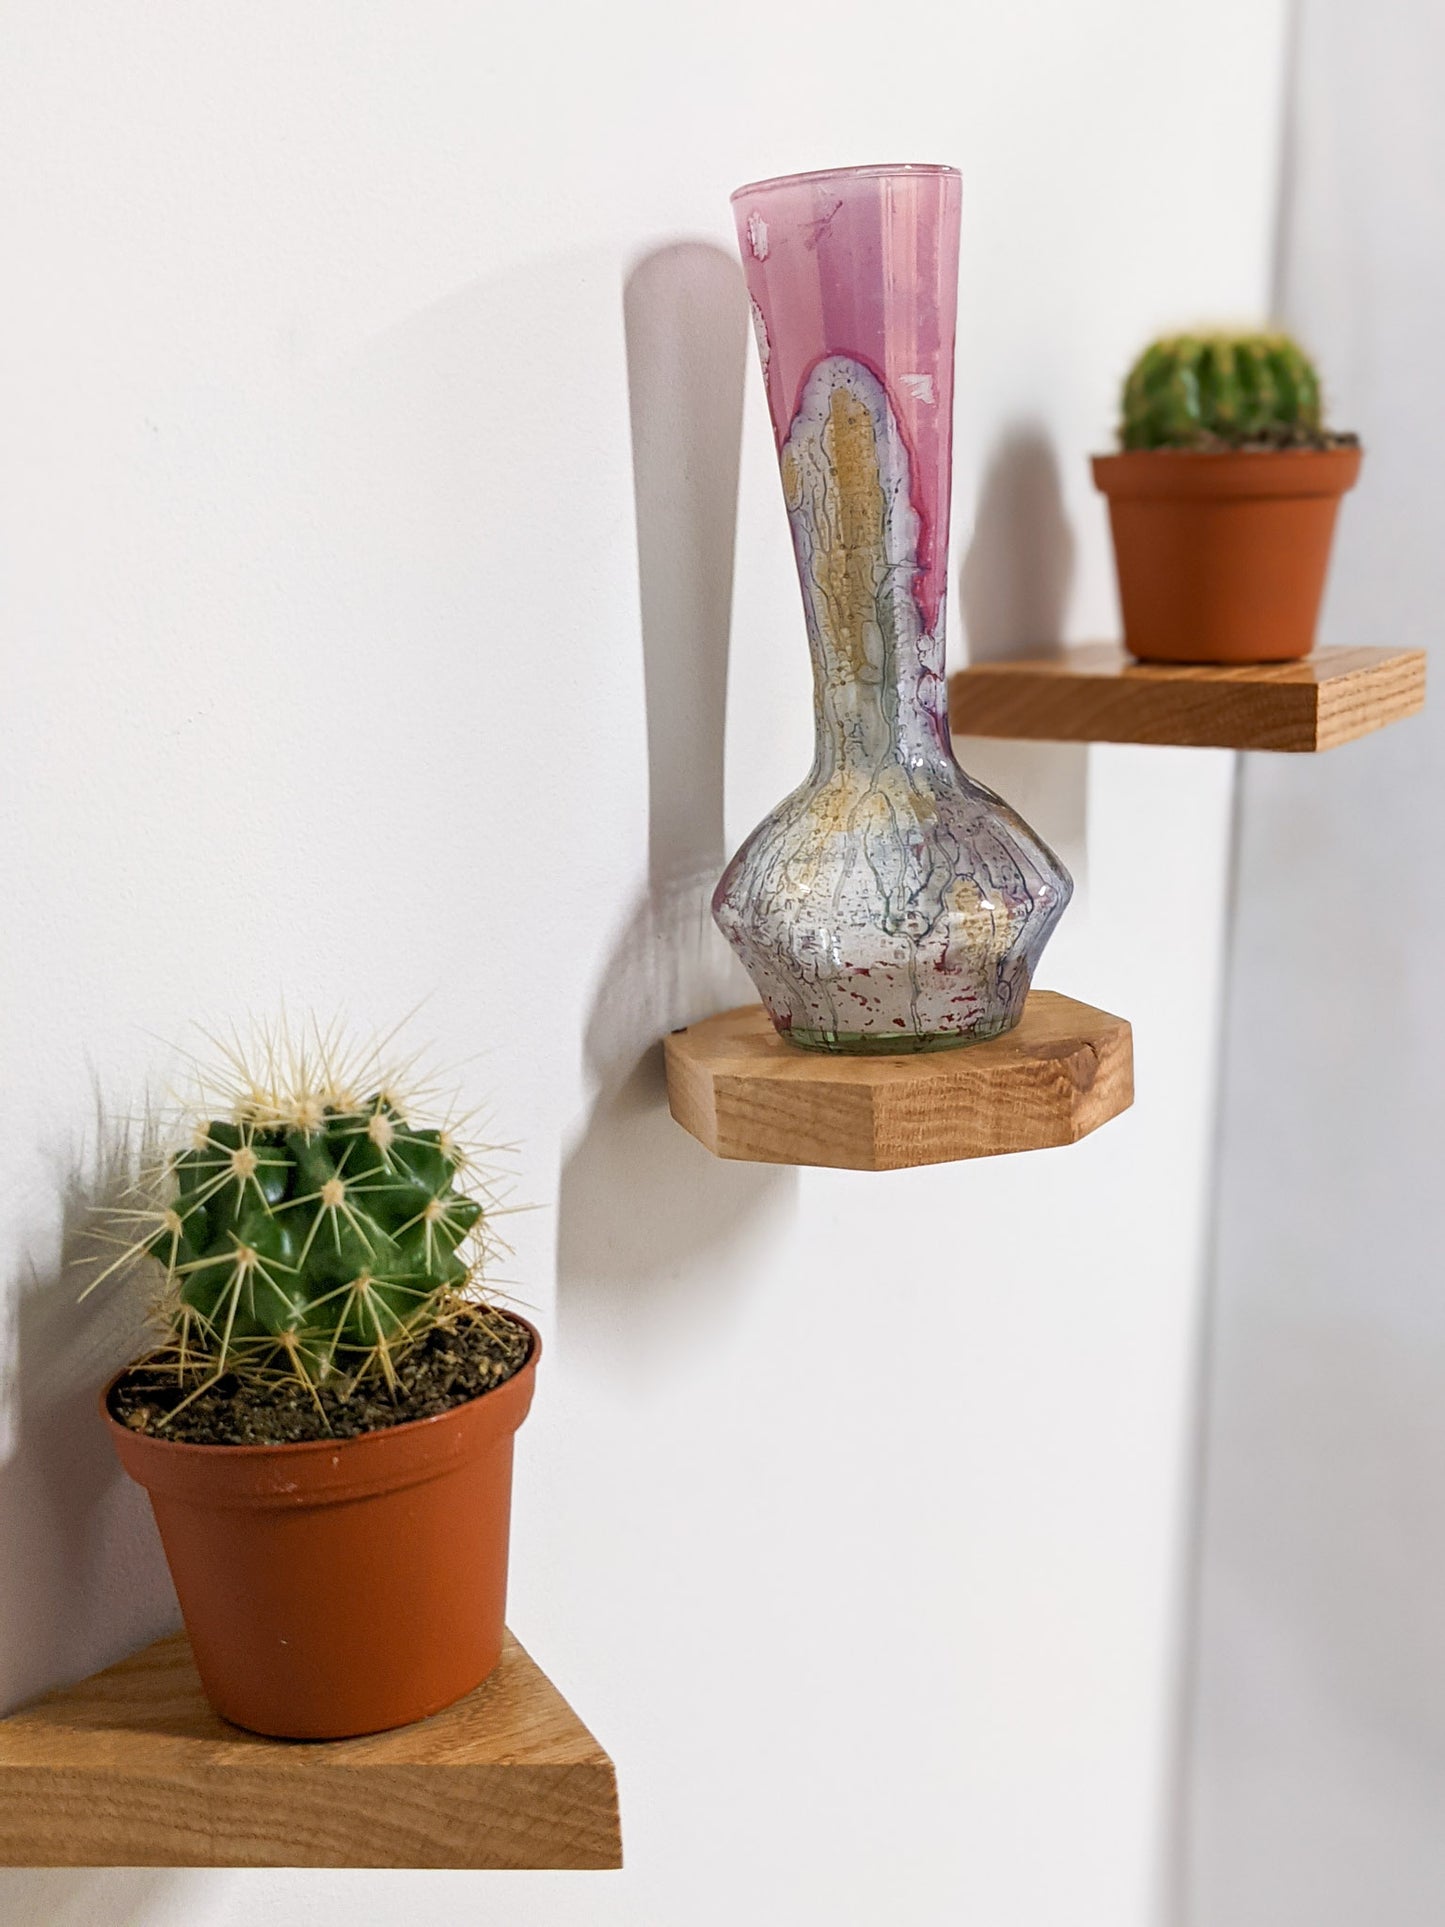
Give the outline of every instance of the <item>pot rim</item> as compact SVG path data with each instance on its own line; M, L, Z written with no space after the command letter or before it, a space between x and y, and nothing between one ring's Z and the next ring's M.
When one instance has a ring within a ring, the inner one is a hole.
M1096 453L1089 458L1094 462L1111 462L1127 460L1163 458L1196 460L1251 459L1261 458L1334 457L1360 455L1364 450L1364 444L1358 440L1351 442L1338 442L1325 447L1293 446L1272 448L1216 447L1211 446L1189 447L1164 446L1145 449L1115 449Z
M142 1361L132 1360L110 1377L99 1396L99 1411L107 1427L122 1439L187 1457L195 1464L208 1459L230 1463L255 1462L263 1458L296 1457L317 1453L338 1454L373 1440L421 1436L425 1428L439 1426L476 1407L534 1372L542 1351L542 1336L530 1320L506 1307L504 1314L524 1326L531 1336L531 1348L523 1364L508 1379L444 1411L393 1425L375 1427L345 1439L328 1438L251 1444L199 1443L134 1431L120 1423L109 1409L109 1399L116 1386Z
M1338 498L1356 483L1365 450L1359 443L1323 449L1157 449L1116 451L1089 458L1095 488L1112 499L1246 499L1250 497Z

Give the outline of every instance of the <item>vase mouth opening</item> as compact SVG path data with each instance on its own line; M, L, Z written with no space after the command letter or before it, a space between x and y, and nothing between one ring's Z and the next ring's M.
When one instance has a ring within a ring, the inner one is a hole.
M729 199L734 203L765 192L833 181L920 177L962 179L958 169L949 165L904 162L888 164L872 164L821 169L767 178L747 183L733 191Z

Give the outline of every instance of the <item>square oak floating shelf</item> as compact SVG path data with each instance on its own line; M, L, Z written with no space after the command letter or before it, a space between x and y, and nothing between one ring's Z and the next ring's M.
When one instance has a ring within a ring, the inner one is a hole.
M608 1757L524 1650L507 1634L500 1663L487 1681L455 1706L418 1724L359 1739L321 1742L277 1741L249 1733L222 1721L205 1700L184 1634L167 1639L0 1722L0 1864L18 1866L150 1866L507 1869L604 1869L622 1865L615 1771Z
M1425 705L1425 652L1369 648L1321 648L1297 662L1232 666L1141 664L1116 645L1092 644L1065 650L1055 656L971 664L950 679L950 724L955 734L1072 742L1100 742L1308 752L1330 749L1417 713Z
M1033 990L1017 1027L1001 1037L957 1049L898 1056L846 1056L800 1050L777 1035L761 1006L750 1006L701 1021L665 1039L669 1104L673 1117L711 1152L724 1159L869 1170L886 1170L1072 1144L1129 1106L1133 1099L1131 1030L1127 1022L1055 993Z

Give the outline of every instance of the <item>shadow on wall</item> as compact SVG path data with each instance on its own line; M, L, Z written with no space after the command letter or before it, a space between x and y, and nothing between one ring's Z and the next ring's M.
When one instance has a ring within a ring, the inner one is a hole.
M693 1255L759 1236L761 1220L792 1202L795 1174L712 1160L667 1113L660 1038L667 1032L714 1010L753 999L753 991L712 924L709 898L725 862L724 745L731 594L747 333L747 302L737 263L710 243L677 243L643 257L626 280L624 310L630 393L649 768L649 883L604 968L587 1024L583 1049L595 1096L587 1124L565 1159L559 1193L559 1321L581 1311L625 1311L645 1325Z
M204 1876L165 1869L92 1869L21 1869L0 1871L0 1922L37 1927L159 1927L163 1922L183 1922L191 1910L182 1904L186 1894L196 1888Z
M1007 426L992 452L983 479L975 525L960 573L960 599L970 662L979 663L1056 653L1061 646L1063 624L1073 578L1076 542L1064 510L1057 453L1040 423L1024 421ZM955 744L965 768L1014 805L1057 851L1080 886L1084 881L1086 854L1087 747L960 737Z
M972 538L961 569L961 603L971 662L988 662L1056 652L1074 570L1075 539L1064 513L1058 461L1052 444L1038 423L1021 422L1006 429L988 461Z
M56 1189L63 1202L58 1247L13 1282L5 1447L0 1466L0 1627L0 1703L6 1710L140 1647L179 1623L175 1600L145 1496L122 1475L95 1411L95 1397L108 1376L135 1351L143 1320L141 1289L130 1283L106 1284L78 1303L87 1273L75 1263L94 1251L87 1233L95 1201L113 1197L131 1166L126 1141L101 1121L95 1165L83 1171L74 1156L56 1158ZM104 1869L0 1872L0 1920L56 1923L150 1919L150 1906L178 1877L164 1872L120 1875Z
M82 1172L74 1158L57 1159L56 1188L63 1201L59 1246L46 1260L32 1261L12 1288L13 1317L7 1434L0 1470L0 1540L7 1550L0 1572L0 1705L7 1709L173 1628L179 1622L175 1601L145 1496L121 1474L95 1409L96 1395L107 1377L135 1350L144 1319L139 1285L109 1281L80 1303L88 1272L77 1263L97 1250L88 1234L96 1200L114 1196L131 1164L127 1146L111 1127L92 1169Z

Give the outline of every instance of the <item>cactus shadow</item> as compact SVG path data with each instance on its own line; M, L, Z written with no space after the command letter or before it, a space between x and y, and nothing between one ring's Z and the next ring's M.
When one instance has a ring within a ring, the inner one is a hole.
M143 1287L132 1280L104 1285L82 1302L87 1260L97 1255L89 1233L95 1206L114 1199L133 1165L129 1135L106 1120L97 1095L95 1148L88 1158L68 1148L53 1157L60 1221L48 1251L32 1253L12 1285L6 1358L7 1426L0 1458L0 1630L0 1709L7 1710L113 1662L178 1625L179 1614L147 1500L120 1470L96 1412L96 1396L107 1378L138 1350L144 1325ZM169 1870L17 1869L0 1872L0 1920L75 1923L180 1918L170 1909L189 1877Z
M731 256L708 242L678 242L649 253L631 267L624 289L648 752L649 878L603 968L586 1024L583 1061L594 1091L587 1120L565 1156L559 1188L558 1315L617 1333L619 1310L634 1324L652 1322L704 1253L740 1255L796 1194L796 1173L714 1160L673 1122L667 1110L660 1040L668 1031L720 1008L753 1000L753 990L711 922L709 897L725 861L724 748L729 636L748 312L740 271Z
M960 571L960 600L970 662L979 663L1059 653L1075 567L1076 539L1066 514L1056 449L1040 422L1023 419L1004 428L986 463L973 531ZM1079 886L1085 883L1088 749L1085 745L1040 743L960 736L954 745L965 768L1012 804L1061 856Z
M96 1411L96 1397L106 1378L137 1351L144 1323L141 1286L111 1281L80 1303L85 1276L75 1261L94 1254L88 1233L95 1204L116 1193L130 1148L111 1135L86 1167L70 1153L55 1158L61 1220L50 1252L31 1255L11 1289L6 1436L0 1455L0 1537L7 1554L0 1566L0 1708L7 1709L116 1660L180 1623L174 1597L146 1497L120 1471Z

